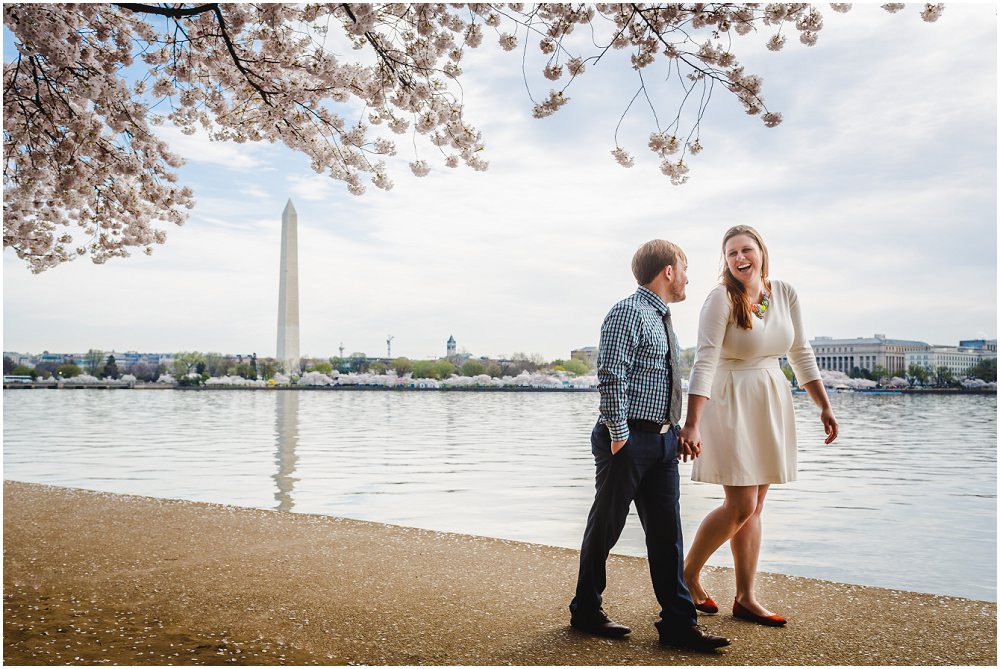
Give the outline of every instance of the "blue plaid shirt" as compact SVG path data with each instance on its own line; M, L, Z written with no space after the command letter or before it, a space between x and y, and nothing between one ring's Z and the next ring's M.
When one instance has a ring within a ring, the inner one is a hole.
M626 419L640 419L662 423L668 422L667 412L670 394L670 378L668 365L669 345L662 318L669 312L667 304L655 293L641 285L633 295L614 305L607 315L602 325L597 364L600 398L601 420L609 429L612 440L626 440L630 434Z

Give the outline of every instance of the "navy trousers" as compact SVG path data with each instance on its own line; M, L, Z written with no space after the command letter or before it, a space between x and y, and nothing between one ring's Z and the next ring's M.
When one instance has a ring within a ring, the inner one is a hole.
M590 435L596 467L596 495L589 515L581 549L580 568L575 596L570 605L571 612L589 613L600 608L606 583L606 560L624 528L630 505L634 501L645 534L649 566L655 595L661 608L658 626L662 630L676 626L696 625L696 610L683 578L683 545L679 498L680 494L677 454L677 427L661 434L632 431L624 447L612 456L610 435L606 426L599 421Z

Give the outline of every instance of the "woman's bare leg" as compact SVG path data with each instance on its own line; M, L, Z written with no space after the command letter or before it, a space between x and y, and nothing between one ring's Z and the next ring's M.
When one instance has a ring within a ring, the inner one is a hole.
M758 504L758 486L724 486L725 500L722 505L708 514L702 522L686 555L684 567L684 578L694 601L699 604L705 601L708 595L700 583L701 570L711 556L722 544L731 539L754 514Z
M768 616L774 614L762 606L755 598L755 580L762 538L762 521L761 516L765 498L769 485L759 485L758 490L756 507L752 515L741 527L729 541L734 560L736 581L736 600L749 611L757 615Z

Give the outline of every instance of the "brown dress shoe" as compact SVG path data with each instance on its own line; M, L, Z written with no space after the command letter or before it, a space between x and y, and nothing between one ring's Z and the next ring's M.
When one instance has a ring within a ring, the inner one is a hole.
M571 626L577 629L587 633L610 638L620 638L628 635L631 631L629 627L615 622L610 619L602 609L599 609L595 612L587 614L574 613L571 617Z
M731 644L730 640L724 637L707 634L698 624L690 627L684 627L660 633L660 644L680 648L702 652L708 652Z

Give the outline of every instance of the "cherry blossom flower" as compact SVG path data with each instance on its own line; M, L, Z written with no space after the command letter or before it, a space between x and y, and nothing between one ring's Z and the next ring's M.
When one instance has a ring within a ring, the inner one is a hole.
M924 9L921 13L922 19L926 22L936 22L943 12L944 8L944 4L926 4Z
M396 155L396 144L386 136L409 134L438 148L446 166L487 170L482 133L465 118L461 81L466 50L484 46L484 27L496 32L500 51L514 52L519 35L551 58L535 76L544 83L572 77L561 90L551 90L541 103L526 76L535 119L549 117L570 101L568 87L610 48L625 51L643 87L675 70L690 89L670 115L678 119L669 134L651 134L650 147L661 159L660 169L675 185L688 180L684 152L700 153L700 142L685 144L676 137L696 137L715 82L771 128L782 116L765 105L760 77L745 71L737 54L759 25L777 27L765 43L774 52L786 44L783 26L795 26L802 43L813 46L824 28L821 10L807 3L538 4L382 3L159 3L4 3L4 24L12 38L14 56L4 64L4 244L37 273L84 255L98 264L164 243L170 226L183 224L195 202L192 190L177 182L182 161L153 130L168 125L189 136L202 129L212 141L277 142L306 155L313 169L343 183L350 194L365 194L367 181L386 191L394 186L382 157ZM331 33L337 33L363 55L353 58L327 45ZM920 17L932 23L942 15L943 4L926 4ZM415 157L407 162L415 176L427 175L431 164ZM612 156L627 168L636 161L616 143ZM904 9L902 2L882 5L890 13ZM832 11L847 12L851 3L835 3ZM581 26L587 39L568 39Z
M430 172L430 168L426 162L422 160L417 160L409 163L409 167L415 176L420 177L426 176Z
M624 167L629 168L634 167L634 158L626 151L620 147L618 147L611 152L617 162Z
M536 104L533 109L533 116L536 118L544 118L551 115L568 102L569 98L565 97L561 91L550 91L549 97L542 103Z

